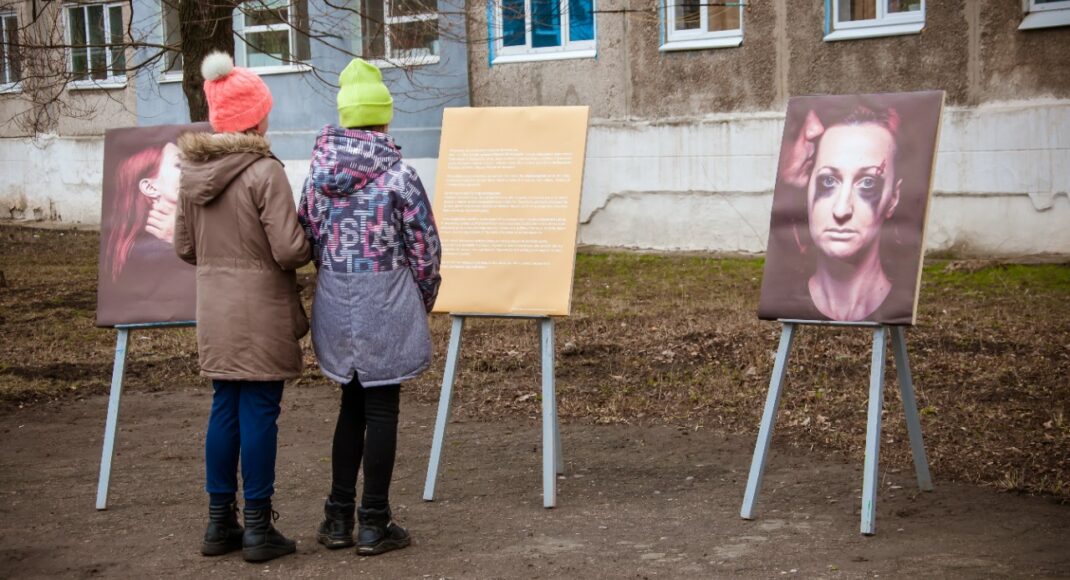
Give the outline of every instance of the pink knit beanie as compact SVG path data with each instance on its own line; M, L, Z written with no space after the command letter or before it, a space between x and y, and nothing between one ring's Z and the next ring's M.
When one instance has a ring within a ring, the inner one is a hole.
M213 52L203 59L201 70L204 80L204 89L209 109L209 120L215 132L241 132L257 126L270 112L273 102L269 89L257 74L245 68L235 66L231 57L223 52Z

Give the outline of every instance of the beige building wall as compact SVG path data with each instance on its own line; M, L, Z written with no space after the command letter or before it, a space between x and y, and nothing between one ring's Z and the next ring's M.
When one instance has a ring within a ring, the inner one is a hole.
M124 88L113 89L60 89L58 84L65 76L66 59L63 51L28 47L22 54L24 80L17 89L0 93L0 138L31 138L35 132L53 134L60 136L102 136L107 128L136 125L136 99L135 84L131 78ZM15 11L18 17L20 37L33 46L62 46L66 43L64 33L65 16L62 2L32 2L28 0L0 0L0 12ZM127 22L130 18L129 6L124 9ZM127 55L128 63L133 56L131 50ZM32 13L35 6L38 14Z
M918 34L825 42L823 0L749 0L745 9L743 42L740 47L660 52L659 0L596 0L597 58L488 65L486 3L472 0L469 18L471 97L474 106L590 105L592 114L581 215L580 242L605 246L757 253L765 251L777 155L787 99L794 95L946 90L947 99L934 180L934 200L929 221L928 248L963 255L1015 257L1039 254L1070 255L1070 115L1070 26L1019 31L1023 16L1021 0L927 0L924 29Z
M658 0L597 0L597 58L488 65L486 5L480 0L469 4L470 72L474 106L550 105L590 104L594 118L646 120L699 117L720 113L782 110L791 95L910 91L939 88L948 92L948 106L1033 98L1070 98L1070 26L1019 31L1023 13L1019 0L931 0L926 3L925 29L919 34L832 42L823 41L824 1L750 0L744 14L744 41L740 47L667 52L659 52Z

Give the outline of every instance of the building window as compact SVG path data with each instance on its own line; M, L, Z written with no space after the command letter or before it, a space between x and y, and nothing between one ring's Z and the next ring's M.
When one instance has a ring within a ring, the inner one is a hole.
M311 59L307 0L256 0L242 3L235 14L234 29L239 38L236 44L236 61L238 65L250 68L267 68L285 66L289 68Z
M698 0L666 0L662 7L663 32L661 50L666 51L740 46L743 38L743 14L741 1Z
M163 70L164 74L173 73L180 76L183 69L183 63L181 49L181 35L179 10L176 4L164 0L161 5L162 11L164 43L176 50L169 50L164 53L163 62Z
M493 21L494 51L492 62L497 63L570 58L595 57L595 33L594 0L489 0L493 5Z
M824 39L828 41L910 34L918 33L924 28L925 0L826 0L826 7L832 9L826 13L826 33Z
M1022 30L1070 25L1070 0L1022 0L1026 14L1018 30Z
M17 16L13 13L0 13L0 91L14 89L21 80L21 66L19 46Z
M382 61L381 64L389 66L432 64L439 61L439 25L436 0L363 0L362 5L362 29L360 53L367 59Z
M125 84L126 76L126 68L124 38L125 25L122 10L122 4L82 4L66 7L68 41L69 45L69 68L75 85L81 84L95 86L114 84Z

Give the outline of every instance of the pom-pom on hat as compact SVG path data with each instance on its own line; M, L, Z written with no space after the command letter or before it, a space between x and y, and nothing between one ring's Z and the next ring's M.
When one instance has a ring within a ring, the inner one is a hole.
M375 66L359 58L354 58L341 73L339 81L340 89L337 98L340 126L348 128L388 125L392 119L393 111L393 100L389 90L383 82L381 71Z
M271 111L273 100L269 89L259 76L248 69L234 66L232 57L222 52L213 52L203 59L201 70L204 81L204 90L209 108L209 120L215 132L241 132L257 126Z

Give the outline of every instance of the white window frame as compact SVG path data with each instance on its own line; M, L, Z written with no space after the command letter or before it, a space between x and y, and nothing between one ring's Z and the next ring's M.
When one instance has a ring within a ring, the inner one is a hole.
M568 4L569 0L559 0L560 22L562 41L560 46L532 48L531 0L524 0L525 34L525 45L508 47L504 46L504 24L502 16L502 0L487 0L494 4L494 23L493 28L495 48L492 64L586 58L596 57L597 27L598 17L596 7L597 0L591 0L592 10L592 25L595 38L589 40L572 42L569 38L570 21Z
M839 22L839 0L827 0L826 5L826 16L829 27L827 33L824 37L824 41L833 41L915 34L920 33L924 27L927 0L920 0L922 8L918 11L891 14L887 12L888 0L876 0L877 17L873 19L843 22Z
M392 26L407 23L416 22L439 21L439 13L437 8L432 12L402 16L391 16L390 7L391 0L372 0L383 4L383 38L384 53L382 57L376 56L371 56L368 61L380 68L429 65L440 62L441 46L441 29L436 24L436 42L439 42L438 54L404 57L392 57L392 49L390 45L390 31Z
M159 75L158 81L162 83L182 82L184 71L172 71L168 70L167 61L168 55L165 54L160 64ZM167 44L167 10L177 10L178 7L162 0L160 2L160 32L161 44Z
M721 31L709 31L708 8L703 1L700 12L700 25L698 29L681 31L675 30L676 16L676 9L679 5L679 0L664 0L662 4L662 43L658 50L667 51L737 47L741 45L743 41L744 19L743 0L736 0L739 5L735 8L740 11L740 28Z
M235 64L239 66L249 68L261 75L272 74L281 74L308 71L312 68L308 64L297 62L266 66L249 67L247 60L247 44L245 39L248 34L268 32L288 31L289 52L293 53L297 34L299 34L293 19L295 14L294 6L295 0L286 0L288 24L260 25L246 28L243 7L247 4L256 5L268 0L248 0L237 7L234 11L235 55Z
M1070 25L1070 0L1065 0L1040 4L1033 0L1022 0L1023 10L1025 16L1017 29L1026 30Z
M74 74L73 49L73 39L71 33L70 10L74 8L82 9L85 17L86 27L86 41L89 45L88 16L88 7L101 6L104 13L104 28L106 69L108 76L104 79L71 80L67 87L71 89L108 89L125 88L127 84L127 78L126 74L118 75L112 75L112 50L108 48L111 34L110 9L117 6L122 14L125 28L126 15L123 9L126 3L118 2L88 2L86 3L66 3L62 5L65 40L69 48L66 51L68 74ZM87 71L91 66L87 59Z
M12 93L21 91L21 79L18 81L8 81L0 75L0 94L7 93ZM14 11L9 10L7 11L0 11L0 43L6 43L7 36L5 32L4 23L8 17L15 17L16 21L16 28L18 25L18 14ZM0 71L10 71L12 67L10 56L10 47L3 52L5 61Z

